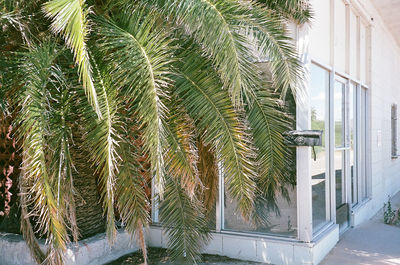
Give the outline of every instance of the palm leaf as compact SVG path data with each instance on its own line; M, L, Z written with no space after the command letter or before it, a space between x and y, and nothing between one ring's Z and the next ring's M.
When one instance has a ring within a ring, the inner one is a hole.
M112 58L110 65L114 81L123 92L129 104L131 113L135 113L142 125L145 151L149 154L151 165L151 172L155 179L155 188L162 194L164 182L164 163L163 156L167 140L164 126L166 118L166 108L163 101L167 100L166 90L170 81L167 76L169 72L167 67L171 62L172 55L169 45L171 41L167 37L166 33L156 26L157 15L153 13L145 13L145 9L139 8L132 13L123 13L114 21L102 19L96 20L100 27L99 33L102 37L99 48L105 52L107 58Z
M309 1L301 0L257 0L257 1L266 5L270 9L284 17L299 24L303 24L309 22L312 15L312 11L310 7Z
M216 162L221 164L224 172L228 190L232 197L238 201L238 206L244 218L248 218L253 208L253 201L255 186L255 175L253 157L254 155L244 121L236 112L226 91L221 89L221 85L218 78L210 70L208 61L192 53L182 54L182 61L184 62L180 67L180 74L176 79L175 89L187 110L189 115L195 120L196 126L200 131L205 143L211 145L216 154Z
M252 79L255 75L251 61L251 55L248 50L251 45L249 40L242 31L241 22L245 17L249 16L248 10L237 1L231 0L193 0L183 1L178 4L173 0L153 0L153 2L157 2L163 12L172 17L177 25L182 27L185 31L186 35L192 37L200 45L217 69L222 81L222 85L227 88L232 98L234 106L240 106L244 98L251 94L253 89Z
M253 138L254 144L257 148L257 161L259 171L258 173L257 186L260 196L264 198L266 203L268 204L268 208L277 209L276 204L276 195L278 191L286 188L288 184L291 184L287 177L288 175L288 162L291 156L290 150L284 143L283 133L291 129L291 125L286 113L278 103L276 98L266 89L256 91L256 97L252 99L252 104L247 106L246 111Z
M145 262L146 265L147 261L147 257L146 244L144 236L144 227L148 225L150 221L149 211L150 207L150 204L145 191L146 180L143 177L138 171L140 167L137 163L137 156L135 156L138 150L133 150L134 144L129 141L131 137L127 136L120 146L123 163L120 168L120 171L117 177L116 188L116 193L117 197L116 204L118 208L121 219L125 226L127 232L132 235L136 234L136 239L141 247Z
M94 58L92 60L94 66L98 89L99 105L103 119L99 121L95 115L91 117L91 110L87 109L88 113L86 115L89 122L87 140L93 161L93 166L95 169L95 173L99 176L100 192L103 203L104 212L106 217L106 233L110 243L114 243L117 231L116 231L114 207L116 202L115 196L116 188L116 180L121 162L121 158L117 150L118 146L121 141L121 132L123 128L119 110L120 112L121 103L118 97L117 90L112 86L111 79L104 71L99 68Z
M52 78L57 80L62 78L56 68L52 66L53 62L57 54L54 44L45 44L35 47L25 54L24 63L20 69L26 73L26 79L21 108L18 119L21 125L19 135L23 135L23 164L22 162L23 174L22 180L25 184L27 197L25 203L34 206L28 216L37 216L38 230L42 235L46 233L48 248L46 260L51 263L60 264L63 259L63 253L69 240L63 217L65 214L63 207L58 208L57 202L54 189L52 176L49 171L48 163L46 159L49 155L47 147L47 134L46 129L49 125L50 107L46 99L49 95L46 86L50 83ZM26 216L22 220L22 227L29 228L26 224Z
M51 29L56 34L62 34L68 47L69 46L74 54L75 62L78 66L78 71L87 95L91 104L100 118L101 115L96 92L93 81L91 66L86 42L88 37L89 31L87 18L88 12L84 0L51 0L44 4L43 8L47 16L52 19Z
M171 178L167 180L164 197L160 207L160 219L165 229L168 236L168 248L172 250L172 257L174 261L183 264L187 264L196 263L199 259L199 250L207 243L210 238L204 213L204 209L199 201L195 198L190 198L187 193L182 188L180 183Z
M203 186L199 191L200 195L199 196L205 208L206 212L206 217L210 220L212 224L215 224L215 213L216 202L218 194L219 182L218 167L217 167L215 154L211 150L211 146L206 146L200 138L198 141L198 149L199 157L198 164L199 176L202 182Z
M19 180L20 199L21 215L21 230L23 237L26 242L31 254L34 259L38 264L42 264L47 256L43 252L40 247L31 223L28 208L28 204L27 198L28 194L28 190L25 186L23 176Z
M72 117L72 106L71 101L75 100L74 94L71 90L71 84L67 82L67 78L64 74L61 69L57 67L52 68L58 73L52 81L50 89L51 93L51 102L52 112L49 128L51 132L51 137L49 137L48 144L53 152L49 162L52 173L53 185L57 201L57 208L62 209L65 214L64 218L68 222L74 241L77 243L79 234L76 218L75 196L76 192L73 182L72 172L74 168L70 149L73 144L71 128L70 127L73 122Z
M254 4L252 5L251 16L244 17L242 24L249 27L247 31L248 37L254 39L257 44L257 50L261 53L261 57L267 58L272 77L274 91L280 91L283 99L286 95L288 90L290 90L294 96L302 93L301 79L303 78L304 73L300 63L299 58L292 40L284 26L284 21L272 11L267 9L260 5Z
M182 188L187 191L189 196L193 198L195 190L202 185L198 175L197 165L198 157L194 139L195 127L192 120L188 116L176 97L172 101L174 105L169 108L170 116L165 127L169 137L167 138L169 145L165 155L165 164L169 175L173 177L182 184Z

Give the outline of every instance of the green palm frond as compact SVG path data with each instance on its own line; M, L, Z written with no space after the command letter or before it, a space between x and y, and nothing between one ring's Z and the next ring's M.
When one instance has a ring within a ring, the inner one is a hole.
M262 57L266 57L269 63L269 67L271 71L273 84L275 91L280 91L283 99L289 90L295 95L302 92L301 82L300 82L304 74L303 69L300 63L298 55L292 39L284 26L284 21L272 11L260 5L254 4L252 6L251 15L243 19L242 23L250 28L247 31L248 36L254 39L257 44L257 50L261 53Z
M29 202L28 201L27 196L29 196L27 187L24 186L28 184L24 182L24 178L21 176L18 184L19 186L20 196L21 218L20 223L21 221L20 227L23 237L26 242L32 256L37 264L43 264L44 260L45 260L46 256L43 252L40 247L30 220L30 217L28 207Z
M0 115L6 116L9 114L7 98L6 97L6 90L3 84L3 80L6 79L0 73Z
M54 151L51 156L50 166L52 173L52 178L54 182L53 186L57 202L57 207L60 213L64 213L64 218L67 222L73 238L76 243L78 241L79 233L76 218L75 196L76 192L73 181L72 172L74 168L70 149L73 144L72 134L70 125L73 123L72 116L72 106L71 102L76 99L70 88L71 84L66 83L67 77L62 73L61 69L54 67L58 74L51 83L54 88L49 90L52 92L51 101L52 114L50 120L49 128L52 134L48 140L49 148Z
M198 0L182 1L178 6L174 0L153 0L168 14L175 19L177 24L183 27L187 35L195 39L212 61L222 79L222 84L230 93L234 106L240 106L244 98L251 94L253 89L252 79L255 75L250 58L249 48L251 45L250 41L243 32L240 26L243 19L249 16L248 10L237 1L231 0Z
M146 182L142 175L138 171L139 168L136 154L137 150L134 150L134 144L128 140L132 137L128 134L125 139L120 145L122 161L119 173L117 177L116 188L116 193L117 197L116 204L118 208L121 220L125 226L126 231L131 235L136 235L136 239L140 246L146 263L147 259L146 244L144 236L144 227L148 225L150 221L149 208L150 210L150 204L144 189Z
M63 35L67 45L72 49L75 58L75 62L78 66L78 71L87 95L91 104L100 118L101 114L99 106L95 87L93 82L92 71L86 42L88 37L89 31L88 23L87 19L88 13L84 0L52 0L44 4L43 8L47 16L52 19L52 23L51 28L54 33Z
M56 194L54 187L54 181L50 172L50 168L47 159L48 155L47 142L50 111L48 99L50 97L49 92L46 88L54 80L58 80L62 79L57 67L53 66L54 60L57 53L53 44L44 44L34 48L25 54L23 67L20 69L26 73L26 79L25 86L19 119L21 125L19 134L23 135L23 165L22 163L23 175L22 180L25 184L27 197L27 204L34 206L28 216L37 216L37 230L42 234L46 235L49 248L47 252L46 260L51 263L56 264L61 264L63 259L63 253L66 249L66 245L69 241L65 224L63 217L64 213L62 207L58 208Z
M281 188L289 184L287 177L287 162L291 156L290 151L284 143L283 133L291 129L291 125L287 116L282 107L278 105L276 97L266 89L256 90L256 96L252 100L253 104L246 106L246 111L253 138L254 144L257 149L257 162L259 171L257 181L257 187L260 194L269 204L269 208L276 209L276 195Z
M196 263L199 259L199 252L210 239L209 231L201 202L195 198L190 198L186 192L182 188L180 183L169 177L166 184L164 200L161 202L160 209L160 219L165 229L168 236L168 248L174 251L171 252L173 260L182 264L189 264Z
M282 16L292 21L296 21L297 23L302 24L309 22L312 15L312 11L310 6L309 1L301 0L257 0L257 1L266 5L268 9L272 10Z
M116 202L115 193L116 180L121 162L121 158L118 153L117 149L121 140L121 132L123 127L120 115L119 109L121 105L117 92L112 85L111 79L105 72L98 68L97 64L93 58L93 63L96 77L98 90L99 106L103 119L98 120L96 116L89 118L89 126L87 140L93 160L93 166L97 175L99 176L99 180L101 197L106 218L106 231L107 237L110 243L114 243L117 231L116 231L114 207ZM87 116L90 116L90 110Z
M180 66L180 72L176 79L175 90L181 99L189 114L196 121L196 126L199 130L206 144L210 144L215 152L217 163L221 163L224 172L228 190L232 197L237 200L239 209L245 219L249 216L253 208L253 201L255 186L254 154L244 122L236 112L229 97L226 90L222 90L217 76L210 74L208 61L200 57L191 54L182 56L182 63Z
M26 14L21 14L21 12L17 10L7 10L5 9L1 10L1 5L0 8L0 26L2 26L2 34L6 35L4 31L7 31L9 26L11 26L15 31L19 33L24 44L31 45L31 43L32 45L30 28L29 28L27 20L29 20L30 16ZM7 44L4 41L0 46L0 47ZM1 36L0 40L2 40Z
M8 24L12 26L17 29L21 29L24 25L21 20L21 16L18 12L14 11L6 11L0 10L0 25L4 25Z
M168 134L168 138L169 147L165 155L165 163L168 174L181 182L183 189L187 191L190 197L194 196L194 193L197 187L201 186L201 182L198 175L197 165L198 157L194 139L195 127L192 120L188 117L183 107L178 102L178 98L173 98L174 105L169 108L171 114L168 120L168 123L165 127Z
M112 58L110 64L114 82L120 87L131 107L131 111L136 113L142 125L145 150L148 153L157 190L162 194L164 179L164 164L163 155L167 140L167 136L164 126L167 112L164 101L168 100L167 90L170 84L168 67L173 57L169 46L171 39L167 38L165 30L156 26L158 16L154 13L145 13L144 9L139 9L131 13L123 13L114 21L102 19L96 20L100 27L99 33L102 37L99 48L105 51L106 58Z

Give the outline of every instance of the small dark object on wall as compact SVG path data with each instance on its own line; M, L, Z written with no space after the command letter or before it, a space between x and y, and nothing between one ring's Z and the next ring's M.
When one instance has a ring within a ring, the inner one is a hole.
M284 143L289 146L291 147L302 146L322 146L322 131L320 130L296 130L292 131L288 131L284 133Z

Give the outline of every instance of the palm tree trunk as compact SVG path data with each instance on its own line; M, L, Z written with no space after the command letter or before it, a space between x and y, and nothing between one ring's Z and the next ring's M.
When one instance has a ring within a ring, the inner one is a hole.
M78 134L74 136L74 146L72 149L72 156L76 170L73 175L74 186L77 192L75 197L77 225L79 229L80 235L79 239L83 239L105 231L105 220L100 200L100 197L97 186L97 182L94 170L91 166L91 162L88 160L89 156L89 152L83 148L82 132L78 132Z

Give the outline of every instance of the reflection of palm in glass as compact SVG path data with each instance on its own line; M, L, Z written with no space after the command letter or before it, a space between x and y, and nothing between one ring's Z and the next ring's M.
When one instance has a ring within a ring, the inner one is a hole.
M325 121L321 120L316 120L316 115L315 117L314 115L315 119L313 119L313 112L312 110L311 128L313 130L320 130L324 132L325 125ZM324 134L322 137L322 146L315 146L315 153L317 154L324 150L325 143Z
M329 85L329 72L313 64L311 65L311 89L310 93L311 97L310 99L311 109L311 129L323 131L322 140L322 146L315 146L316 160L311 154L311 165L312 187L312 210L313 230L315 231L325 223L327 219L326 216L326 164L325 133L325 124L327 107L326 102L326 98Z
M343 126L342 121L339 121L335 122L335 144L338 148L338 146L343 146Z

